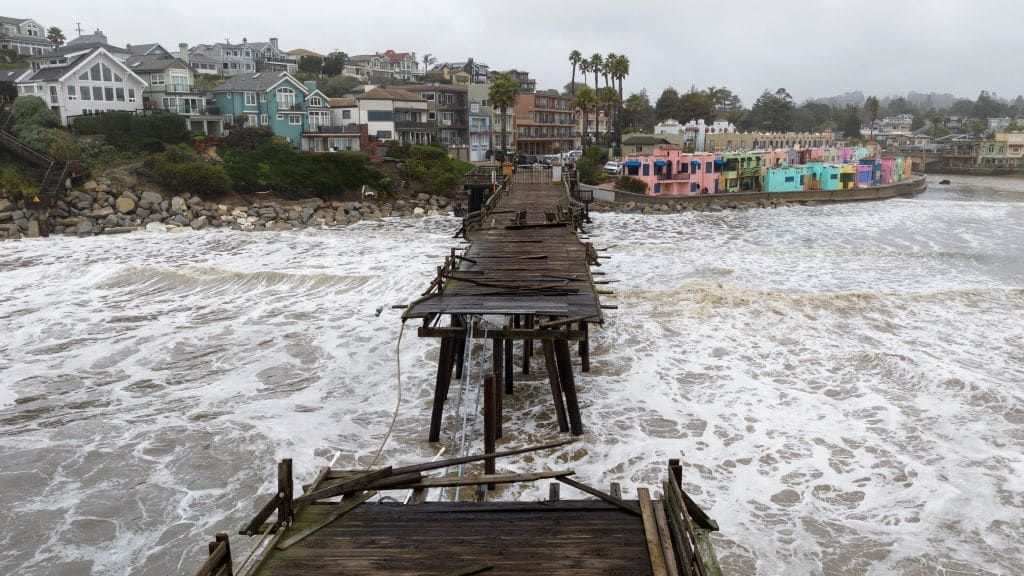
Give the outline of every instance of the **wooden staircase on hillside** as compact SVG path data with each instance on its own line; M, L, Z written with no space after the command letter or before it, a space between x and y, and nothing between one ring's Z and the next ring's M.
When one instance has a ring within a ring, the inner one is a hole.
M64 184L70 172L71 166L70 162L59 161L48 155L38 152L19 139L8 130L12 117L10 103L0 103L0 143L11 152L29 162L37 165L45 169L45 173L38 187L38 195L31 201L37 204L52 205L64 188Z

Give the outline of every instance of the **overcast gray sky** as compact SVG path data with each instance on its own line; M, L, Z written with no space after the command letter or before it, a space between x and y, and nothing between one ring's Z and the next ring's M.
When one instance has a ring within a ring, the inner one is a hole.
M115 45L161 42L170 49L182 41L190 44L279 37L282 49L306 48L321 52L337 49L353 54L391 49L432 54L441 61L458 61L471 56L497 69L518 68L530 71L541 88L560 88L569 81L568 53L578 48L586 57L595 52L627 54L633 73L624 83L627 94L645 87L654 101L665 87L726 86L741 96L746 107L765 89L787 88L797 101L855 90L882 96L911 90L945 92L973 98L984 88L1010 98L1024 91L1019 41L1024 15L1024 3L1017 0L904 0L658 1L654 2L523 0L508 2L445 0L328 1L312 0L248 0L244 2L129 2L106 0L49 0L37 3L8 3L3 15L34 18L45 26L60 26L71 39L77 21L87 32L100 27Z

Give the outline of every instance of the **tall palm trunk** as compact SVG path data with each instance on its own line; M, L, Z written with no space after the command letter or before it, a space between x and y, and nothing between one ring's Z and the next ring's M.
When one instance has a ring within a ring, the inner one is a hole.
M595 104L594 109L595 120L594 124L595 128L595 140L600 136L599 115L600 106L597 104ZM595 78L595 88L594 92L596 97L599 93L599 81L600 69L596 66L594 70Z
M508 161L507 146L506 125L506 121L507 107L502 105L501 110L501 127L502 145L503 157L502 161L503 163Z
M572 68L571 94L574 102L575 102L576 91L575 86L575 77L577 66L574 61ZM572 130L573 136L576 129L576 120L575 107L572 107L571 112L570 110L571 116Z

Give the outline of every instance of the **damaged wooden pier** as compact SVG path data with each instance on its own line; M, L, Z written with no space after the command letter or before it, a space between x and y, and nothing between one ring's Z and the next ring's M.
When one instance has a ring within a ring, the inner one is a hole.
M445 405L454 370L457 379L462 377L467 345L482 338L491 342L493 372L498 381L497 415L500 438L502 395L514 394L514 371L518 365L527 374L537 342L544 359L559 429L579 436L584 430L578 399L570 343L575 341L582 372L590 371L590 325L603 323L602 307L590 267L599 264L599 256L592 244L580 240L585 213L582 206L571 199L569 180L551 182L550 170L521 172L510 177L498 177L488 172L471 173L464 182L470 196L470 208L460 233L470 244L461 254L453 248L423 296L408 306L402 320L423 319L418 336L440 338L441 342L428 440L438 442ZM514 358L515 342L521 343L519 359Z
M195 576L360 575L466 575L482 573L508 575L607 575L704 576L721 574L710 540L710 532L719 528L682 489L680 462L670 459L665 480L657 488L637 488L636 499L626 499L615 482L606 492L572 478L572 469L513 474L472 474L455 477L431 476L432 472L460 464L554 448L568 443L558 443L408 466L355 471L323 469L300 497L292 497L291 460L279 463L278 489L253 519L240 528L239 534L259 538L252 552L243 558L233 557L227 533L221 533L208 545L208 557ZM546 502L487 502L488 485L539 481L551 478ZM431 492L457 486L477 488L475 501L428 502ZM596 500L561 500L559 487L564 484L593 496Z

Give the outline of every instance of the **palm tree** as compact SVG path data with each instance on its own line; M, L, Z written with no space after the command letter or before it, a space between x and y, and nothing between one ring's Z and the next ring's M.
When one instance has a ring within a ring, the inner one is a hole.
M604 65L602 54L594 53L590 59L590 71L594 73L595 77L594 94L596 99L599 92L599 77ZM594 107L595 120L594 124L595 128L595 133L599 131L598 107Z
M571 92L572 97L575 98L575 77L577 69L583 61L583 57L579 50L572 50L569 56L569 60L572 65L572 71ZM574 131L576 126L575 110L574 108L571 112L571 118Z
M619 107L616 113L616 139L621 147L622 133L621 121L622 107L624 105L623 82L624 77L628 75L630 71L629 67L630 65L629 59L624 55L618 55L615 59L611 66L613 79L618 82L618 93Z
M424 54L422 59L424 68L423 72L425 73L429 71L430 66L431 66L437 62L437 59L430 53L426 53L428 54Z
M65 42L66 38L62 31L59 27L51 27L47 29L47 39L51 44L55 48L62 46Z
M933 139L937 137L938 128L943 121L943 117L937 114L936 115L932 115L929 119L932 125L932 135Z
M503 155L503 162L508 159L507 145L506 122L507 110L515 105L519 92L519 85L508 73L501 73L494 76L489 91L488 96L491 106L500 109L501 115L501 140Z
M611 110L619 103L618 95L615 89L609 86L601 88L597 94L597 98L600 105L603 106L606 111L606 132L610 132L609 127L611 115Z
M587 136L589 125L589 119L587 113L591 108L596 108L597 104L597 98L594 92L589 87L583 84L577 92L573 102L574 108L579 109L583 117L582 146L585 148L587 144Z

